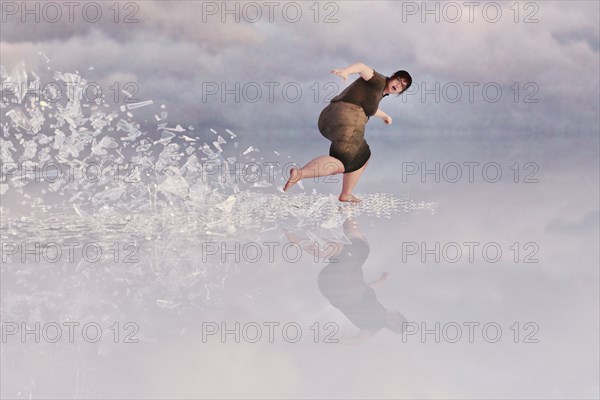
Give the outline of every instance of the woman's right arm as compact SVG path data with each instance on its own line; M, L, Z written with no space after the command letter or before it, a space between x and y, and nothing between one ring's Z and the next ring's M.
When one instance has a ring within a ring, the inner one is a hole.
M373 69L369 67L364 64L359 62L360 63L355 63L345 68L341 69L335 69L331 71L333 73L341 77L346 80L349 74L359 73L362 78L367 81L371 79L374 76Z

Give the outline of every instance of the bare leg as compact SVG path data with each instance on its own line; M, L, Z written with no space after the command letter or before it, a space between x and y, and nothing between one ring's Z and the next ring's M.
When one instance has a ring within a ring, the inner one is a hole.
M339 197L339 201L352 202L360 202L360 199L352 195L352 191L356 185L368 163L368 159L367 162L359 169L350 173L344 174L342 191Z
M335 175L344 171L344 167L342 163L339 159L329 156L319 156L308 163L300 169L294 168L290 169L290 177L283 189L285 191L289 190L290 188L300 180L304 178L312 178L330 175Z

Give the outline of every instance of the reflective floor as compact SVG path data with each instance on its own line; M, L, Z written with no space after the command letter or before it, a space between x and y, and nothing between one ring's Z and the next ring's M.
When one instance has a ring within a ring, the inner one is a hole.
M175 198L159 191L153 207L126 212L117 205L95 209L61 204L24 207L20 201L34 185L19 193L11 188L3 197L2 228L2 397L9 398L591 398L598 395L598 140L550 138L542 145L522 139L492 143L481 140L393 140L377 137L370 140L373 156L356 190L362 204L340 204L336 198L341 182L307 179L286 194L277 191L284 179L278 174L272 187L248 188L206 200L216 203L202 209L190 200L172 205ZM276 148L277 143L255 144L263 154L275 150L301 163L328 149L322 141L300 148Z
M117 2L0 2L0 398L9 399L600 399L600 224L599 3L595 1L458 2L366 1L225 2L156 0ZM354 193L362 202L354 204L338 202L343 177L305 178L288 192L281 191L292 167L328 153L330 143L317 131L318 117L328 102L371 69L388 77L407 69L414 80L405 93L384 98L378 118L369 119L365 133L372 155Z

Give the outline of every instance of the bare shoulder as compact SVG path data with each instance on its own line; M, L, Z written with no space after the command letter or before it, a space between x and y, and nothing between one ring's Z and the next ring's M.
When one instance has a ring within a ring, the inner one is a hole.
M370 67L366 65L363 64L363 67L361 68L360 75L364 80L368 81L373 78L374 74L374 70Z

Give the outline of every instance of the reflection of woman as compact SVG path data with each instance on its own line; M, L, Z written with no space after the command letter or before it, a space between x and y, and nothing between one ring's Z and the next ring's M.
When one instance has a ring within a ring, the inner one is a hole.
M387 310L378 300L374 289L383 284L387 280L388 272L384 273L379 279L369 284L365 283L362 267L368 257L370 250L369 244L354 221L349 219L344 222L344 232L352 244L328 243L325 250L319 254L329 258L329 263L320 273L318 279L318 285L321 292L333 306L340 310L360 331L356 336L343 340L348 344L359 344L385 327L397 333L402 333L402 323L407 321L401 313ZM297 237L288 233L288 237L291 241L298 242Z
M402 70L398 71L391 77L385 77L362 63L355 63L344 69L335 69L331 72L347 80L348 74L357 73L361 75L340 94L331 100L330 104L321 112L318 122L318 126L322 135L331 141L329 156L321 156L314 159L300 169L292 168L290 172L290 177L283 190L287 191L302 178L309 177L316 177L344 173L343 185L339 200L349 202L357 202L361 200L352 195L352 191L359 179L370 157L370 149L364 138L364 130L369 118L374 115L383 119L386 124L392 124L392 118L377 107L382 98L392 93L400 94L411 85L412 79L408 72Z

